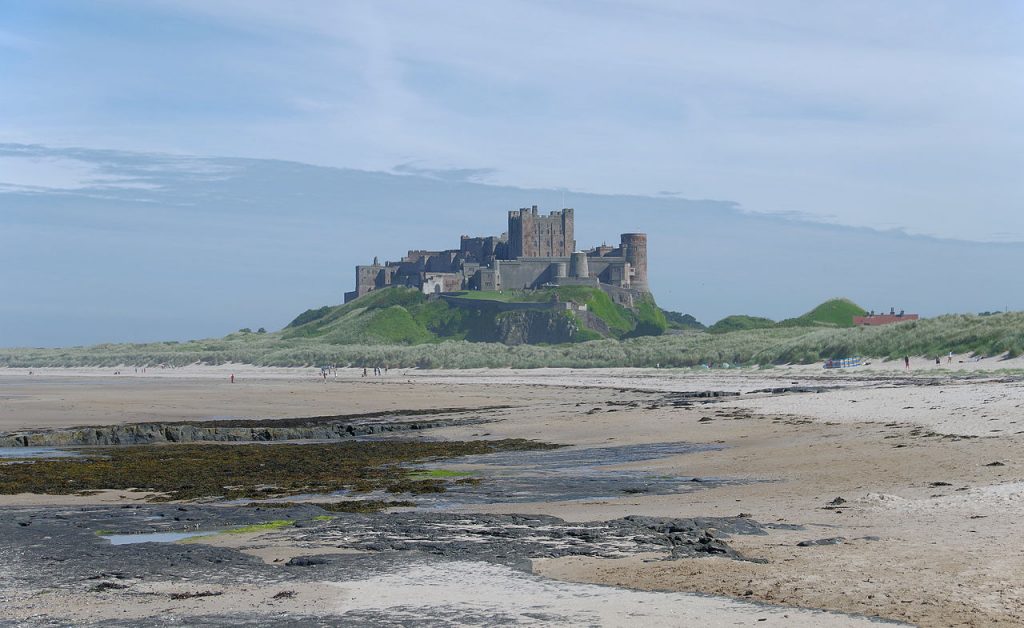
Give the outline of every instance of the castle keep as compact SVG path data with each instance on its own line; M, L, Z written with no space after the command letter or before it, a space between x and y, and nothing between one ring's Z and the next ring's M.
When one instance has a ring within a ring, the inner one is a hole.
M550 286L582 285L602 288L618 302L631 307L634 295L648 292L647 275L647 239L644 233L622 233L618 247L603 245L577 252L574 236L574 212L571 207L543 215L534 207L508 211L508 231L500 236L473 237L461 236L460 248L439 251L411 250L399 261L380 264L375 257L373 264L356 266L356 290L345 294L345 303L374 290L391 286L415 287L428 294L472 290L491 291L529 289Z

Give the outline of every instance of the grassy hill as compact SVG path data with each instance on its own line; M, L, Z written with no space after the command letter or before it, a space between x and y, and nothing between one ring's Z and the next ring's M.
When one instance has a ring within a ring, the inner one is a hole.
M747 330L772 328L777 326L776 322L770 319L766 318L743 315L732 315L717 321L706 330L711 333L724 333Z
M552 339L570 337L572 341L584 341L602 337L601 333L587 327L584 320L570 312L552 312L545 306L557 296L560 301L586 304L588 312L597 318L610 336L619 338L662 334L668 326L665 317L652 298L642 299L633 310L615 304L601 289L578 286L525 291L499 292L465 291L452 295L481 302L481 309L455 306L441 299L429 299L418 290L398 287L375 291L344 305L307 310L294 319L280 334L283 339L314 338L333 344L417 344L439 342L443 340L501 341L500 331L527 321L516 321L513 313L492 311L484 305L488 302L511 303L538 303L538 311L545 311L556 326L567 331Z
M723 318L707 329L712 333L725 333L735 331L781 327L823 327L844 328L853 327L853 317L864 315L866 311L851 300L843 298L834 298L823 303L801 316L777 322L767 318L742 315L734 315Z
M778 323L781 326L816 326L853 327L853 317L866 315L865 310L851 300L843 298L835 298L826 301L800 317L784 320Z
M669 329L678 330L702 330L707 329L705 325L699 322L696 318L689 314L667 310L663 310Z

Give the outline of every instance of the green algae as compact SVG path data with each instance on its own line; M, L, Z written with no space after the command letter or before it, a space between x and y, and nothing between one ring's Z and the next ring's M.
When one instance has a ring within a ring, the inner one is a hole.
M392 493L439 493L445 491L446 481L441 478L416 476L423 471L408 468L403 465L504 451L521 451L551 449L560 446L521 439L488 441L452 441L430 442L399 440L305 444L199 444L149 445L83 450L81 456L52 459L38 459L31 465L0 465L0 493L74 494L82 491L135 489L155 492L152 501L187 500L205 498L242 499L261 499L311 493L328 493L343 490L362 492L381 490Z
M222 531L223 534L243 534L266 531L290 526L294 524L295 520L274 520L268 522L243 526L232 528Z
M448 478L463 477L473 475L470 472L456 471L444 469L429 469L425 470L419 470L414 472L410 475L410 479L416 480L433 479L443 479Z

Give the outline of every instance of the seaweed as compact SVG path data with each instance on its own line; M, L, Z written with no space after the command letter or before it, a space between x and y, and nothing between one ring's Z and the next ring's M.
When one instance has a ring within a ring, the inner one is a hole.
M422 470L412 469L402 465L497 452L551 449L561 446L522 439L485 441L452 441L430 442L399 440L305 444L199 444L151 445L86 450L78 457L37 460L31 465L0 465L0 494L32 493L49 494L75 494L83 491L136 489L154 492L151 501L187 500L205 498L242 499L263 499L309 493L327 493L343 490L418 494L444 492L446 483L440 479L422 479Z

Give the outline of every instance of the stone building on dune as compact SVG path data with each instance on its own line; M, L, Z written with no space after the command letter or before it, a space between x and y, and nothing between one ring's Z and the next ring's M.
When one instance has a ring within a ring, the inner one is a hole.
M647 273L647 236L642 233L621 234L619 247L604 245L577 252L574 236L574 209L567 208L544 215L534 206L508 212L508 230L500 236L471 237L461 235L460 248L439 251L411 250L400 260L381 263L375 258L373 264L356 266L356 289L345 294L345 303L378 289L394 286L414 287L428 294L473 290L497 291L531 289L555 286L589 286L603 289L618 303L632 307L633 297L648 292Z

